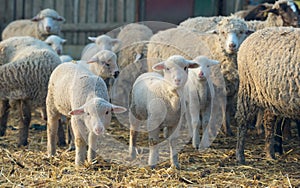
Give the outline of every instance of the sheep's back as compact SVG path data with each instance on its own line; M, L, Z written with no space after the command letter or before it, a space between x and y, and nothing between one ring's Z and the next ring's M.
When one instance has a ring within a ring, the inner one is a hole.
M299 48L300 46L300 30L293 28L268 28L256 32L247 38L242 44L238 53L238 68L240 79L240 87L245 89L245 95L248 95L254 103L263 108L268 108L272 110L276 113L280 113L291 117L296 114L300 114L299 103L300 105L300 90L299 92L300 82L299 76L300 66L299 62L300 54Z
M12 22L3 30L2 35L2 40L8 39L8 38L16 36L28 36L37 37L36 34L35 30L32 28L36 28L37 27L37 23L33 22L32 21L28 19L23 19L25 20L17 20Z

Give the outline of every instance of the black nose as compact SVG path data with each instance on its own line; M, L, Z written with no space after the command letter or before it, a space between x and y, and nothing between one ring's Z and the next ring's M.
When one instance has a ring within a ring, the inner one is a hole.
M114 78L117 78L119 74L119 71L115 71L114 76Z
M46 31L49 32L51 31L51 27L50 26L46 26Z
M229 47L234 48L236 47L236 44L232 43L229 45Z

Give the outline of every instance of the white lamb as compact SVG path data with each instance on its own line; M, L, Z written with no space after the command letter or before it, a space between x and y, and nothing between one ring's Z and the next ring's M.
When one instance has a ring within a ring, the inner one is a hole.
M63 45L66 41L66 39L64 39L56 35L50 35L50 36L46 38L47 39L43 42L45 42L50 46L51 46L52 49L55 50L60 57L61 62L70 62L74 59L71 56L67 55L62 55L63 51Z
M159 134L161 129L166 130L170 148L170 156L171 164L178 168L179 168L178 159L175 147L180 127L182 114L184 113L185 106L183 100L183 88L187 80L188 68L194 68L199 67L197 63L185 59L181 56L175 55L168 58L167 60L154 65L152 69L157 70L164 71L164 76L154 72L150 73L144 73L138 77L133 86L129 117L130 125L130 138L129 153L132 159L136 158L136 140L141 121L142 120L147 120L147 129L149 136L149 144L150 150L148 163L152 168L157 164L159 155L158 151L159 147Z
M56 10L50 9L45 9L40 11L37 15L30 20L31 19L17 20L12 22L3 30L2 34L2 38L3 40L14 36L31 36L41 40L45 40L48 36L53 34L58 35L60 35L61 29L61 23L65 21L66 20L55 11Z
M96 153L95 151L97 136L103 133L106 127L110 124L111 120L112 112L119 113L126 111L126 109L120 106L116 106L108 102L109 98L106 85L101 77L95 75L80 65L73 63L62 63L53 72L50 78L49 83L48 94L46 99L48 119L47 123L48 125L47 129L48 141L47 149L50 156L56 154L56 138L58 127L58 121L61 115L70 116L71 114L71 124L75 139L75 147L76 153L75 160L75 164L78 165L82 164L87 156L88 161L91 162L95 157ZM87 152L87 144L88 146L88 155Z
M112 51L114 46L115 46L120 43L120 40L109 37L111 36L105 35L101 35L97 37L89 37L87 38L93 42L87 45L86 45L82 51L81 58L81 60L88 60L92 57L97 53L102 50L108 50Z
M189 70L188 79L184 89L184 92L187 110L185 114L186 121L189 128L189 131L192 136L192 143L195 148L199 149L200 140L199 131L202 126L203 132L204 132L209 122L211 111L211 107L212 103L211 101L214 97L214 87L210 77L211 66L219 64L219 61L209 59L204 56L199 56L192 60L199 64L199 68Z

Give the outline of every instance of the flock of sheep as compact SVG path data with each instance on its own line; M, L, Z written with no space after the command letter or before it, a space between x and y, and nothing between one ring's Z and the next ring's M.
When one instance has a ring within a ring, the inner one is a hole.
M112 113L125 113L130 124L129 156L134 160L137 155L137 136L142 124L146 122L150 150L148 164L153 167L158 163L159 153L160 131L169 142L171 166L179 167L176 144L182 126L188 125L193 147L197 149L208 147L222 125L223 132L228 135L233 135L230 125L238 125L236 155L238 163L245 163L244 146L248 128L254 125L259 115L263 117L266 137L266 157L275 158L274 129L276 118L288 118L298 122L300 111L299 49L298 51L300 29L294 28L299 26L299 10L292 0L278 0L268 11L265 21L246 21L237 15L209 17L196 17L185 20L176 27L159 31L155 33L147 26L139 23L128 24L121 29L116 38L106 35L89 38L92 42L83 49L80 60L73 60L69 55L63 55L62 45L67 41L61 38L60 27L65 19L52 9L44 9L31 20L18 20L11 23L3 30L0 45L0 136L5 135L10 106L18 109L20 117L18 145L27 145L28 132L32 108L40 109L42 117L47 121L47 148L49 156L56 154L56 135L65 135L60 121L66 117L71 119L71 130L76 151L75 164L80 166L86 158L90 162L95 158L98 135L102 134L111 121ZM58 138L61 144L65 143L64 136ZM198 135L201 128L204 135Z

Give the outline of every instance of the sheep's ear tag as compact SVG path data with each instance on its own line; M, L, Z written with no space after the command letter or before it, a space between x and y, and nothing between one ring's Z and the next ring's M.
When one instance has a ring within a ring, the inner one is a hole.
M69 112L68 114L71 115L82 115L84 113L84 109L80 108L81 109L76 109Z
M98 58L94 57L95 58L91 58L88 62L87 60L87 64L98 62Z

